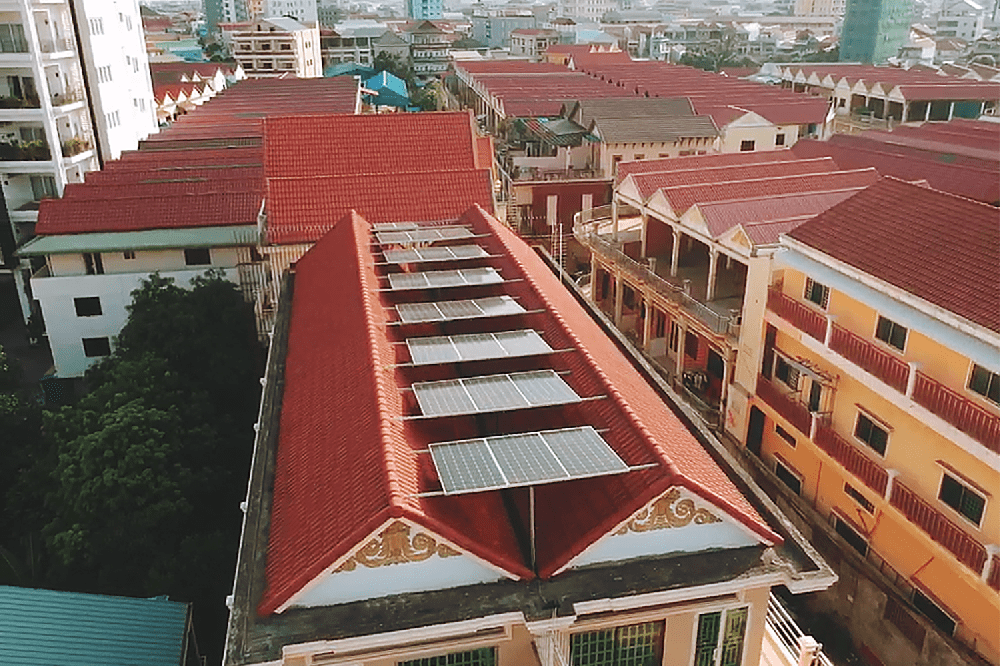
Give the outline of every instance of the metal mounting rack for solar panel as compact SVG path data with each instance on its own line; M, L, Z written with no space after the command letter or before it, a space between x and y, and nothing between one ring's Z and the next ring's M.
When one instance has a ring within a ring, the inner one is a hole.
M474 299L464 299L397 304L395 307L399 320L387 323L391 325L405 325L498 317L527 314L537 314L547 311L543 309L529 310L517 303L515 298L508 295L501 295Z
M412 228L404 229L375 231L376 242L378 246L395 245L430 244L440 241L452 241L488 237L490 234L475 234L467 227L454 225L437 227L421 226L416 226Z
M421 248L387 249L382 250L387 260L383 262L376 262L375 266L397 265L419 263L429 263L451 261L465 261L496 258L500 255L491 255L481 246L473 244L441 246ZM474 248L478 253L457 252L461 248Z
M606 398L604 395L581 397L550 368L524 372L477 376L428 382L415 382L411 387L421 411L418 415L402 416L403 421L494 413L572 404Z
M378 292L397 292L424 289L438 289L458 287L471 287L504 284L520 281L520 277L508 281L501 277L499 271L492 267L478 267L472 268L437 271L428 271L409 273L391 273L384 275L390 284L389 288L378 288ZM472 280L468 278L478 273L483 276L489 276L490 279ZM418 278L422 278L423 284L417 284ZM439 280L438 284L432 284L432 279ZM405 284L407 281L414 284ZM397 282L400 286L393 284Z
M630 466L614 451L592 426L583 426L553 430L503 435L430 444L430 453L443 491L420 493L418 497L447 496L518 487L529 487L529 536L532 567L536 561L535 485L614 475L656 467L658 463Z
M516 358L563 353L575 350L572 348L554 349L548 345L538 332L533 329L511 330L446 336L433 336L409 338L397 344L406 344L411 358L409 363L398 364L394 367L412 367L497 359Z

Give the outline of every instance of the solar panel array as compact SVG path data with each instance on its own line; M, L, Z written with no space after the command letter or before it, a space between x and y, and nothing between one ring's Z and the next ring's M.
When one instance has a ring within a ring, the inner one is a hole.
M412 387L423 415L437 417L503 411L533 407L575 403L582 399L553 371L548 369L526 372L483 376L439 381L414 383Z
M422 365L488 359L537 355L552 352L551 348L536 331L529 329L489 333L483 333L449 336L441 336L410 338L406 340L412 362L416 365Z
M399 290L464 286L501 283L503 279L493 267L481 267L479 268L439 271L433 271L409 273L391 273L387 276L392 290Z
M432 247L417 249L393 249L385 250L384 254L387 262L396 264L476 259L489 257L488 253L478 245L460 245L456 246Z
M414 227L409 229L390 231L376 231L376 237L380 245L405 245L419 243L432 243L443 240L453 240L469 238L473 237L473 233L466 227Z
M630 468L610 447L591 426L580 427L431 444L431 454L445 494L456 494L539 484L627 472Z
M392 222L388 223L377 223L372 225L372 228L375 233L390 231L401 231L417 229L419 225L413 222Z
M527 311L515 300L511 296L504 295L498 297L404 304L395 305L400 321L407 323L418 323L501 316L507 315L520 314Z

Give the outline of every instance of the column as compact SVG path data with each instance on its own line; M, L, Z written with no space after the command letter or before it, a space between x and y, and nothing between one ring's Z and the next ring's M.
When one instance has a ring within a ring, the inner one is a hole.
M653 309L650 301L646 294L643 294L643 306L645 315L643 320L642 343L642 349L648 351L649 348L653 316Z
M994 563L1000 553L1000 546L991 544L986 546L987 556L981 574L981 579L985 582L988 578Z
M954 111L955 102L953 101L949 101L949 105L948 118L949 121L952 120Z
M920 366L920 363L915 361L911 361L906 364L909 366L909 371L905 393L906 397L912 399L915 387L917 376L917 372Z
M614 323L616 327L620 329L621 323L623 304L624 281L619 273L615 275L615 291L614 314Z
M709 248L709 259L708 276L706 288L706 302L709 302L713 300L715 295L715 285L717 273L719 253L713 248Z
M931 107L932 105L930 100L929 100L925 102L926 106L925 115L924 120L925 122L929 120L931 111Z
M644 210L641 214L641 257L645 258L647 253L647 236L648 214Z
M681 233L677 228L672 228L673 238L670 274L672 277L676 277L678 272L679 254L680 249Z
M597 277L598 265L595 258L596 253L591 252L590 290L590 300L595 303L598 302L598 296L597 292L598 284Z
M546 196L546 224L550 229L554 229L558 223L557 213L558 195L554 194Z
M828 349L831 343L834 323L836 316L831 314L826 314L826 329L824 339L824 344Z
M675 368L677 377L682 377L684 366L684 356L685 352L687 328L682 319L679 321L678 348L676 351L676 364Z
M896 477L899 475L899 471L894 469L887 470L888 478L884 498L885 502L889 502L891 497L892 491Z
M618 208L618 204L617 199L613 197L611 206L612 220L612 241L617 244L619 239Z

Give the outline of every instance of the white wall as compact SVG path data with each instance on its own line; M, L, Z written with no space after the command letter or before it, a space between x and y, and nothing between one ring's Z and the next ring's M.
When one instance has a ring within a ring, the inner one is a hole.
M197 270L203 271L209 268L234 268L238 262L238 253L236 248L210 248L211 265L190 267L186 264L183 250L177 249L135 251L135 259L126 259L123 252L106 252L100 253L105 274L122 273L139 273L144 275L157 271L174 271ZM48 256L47 261L52 277L86 276L85 262L82 254L55 254Z
M100 358L88 358L84 353L83 338L115 337L127 321L126 306L132 302L131 292L138 288L142 280L148 278L148 272L37 278L31 280L32 292L40 304L53 357L57 377L80 377L91 364ZM81 317L75 312L74 297L100 297L101 315ZM179 286L189 287L191 279L204 274L206 267L160 273L164 277L173 278ZM237 269L229 268L224 270L226 279L238 284Z

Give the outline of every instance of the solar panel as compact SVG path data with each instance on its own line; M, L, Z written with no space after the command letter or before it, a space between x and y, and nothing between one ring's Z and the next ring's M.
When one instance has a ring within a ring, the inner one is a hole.
M384 254L387 262L396 264L422 262L448 261L484 258L490 256L483 248L477 245L462 245L458 246L432 247L416 249L393 249L385 250Z
M388 275L391 290L400 290L426 288L436 288L497 283L503 282L503 279L493 267L481 267L477 268L442 271L433 271L409 273L392 273Z
M430 451L445 494L468 493L507 487L524 486L623 473L629 470L628 466L591 426L571 428L431 444Z
M448 336L437 336L407 339L406 343L409 349L412 363L419 365L500 358L526 356L547 353L553 351L536 331L529 329L521 330Z
M398 231L418 229L418 224L411 222L394 222L390 223L378 223L373 225L372 228L374 232Z
M417 323L499 316L524 313L526 310L511 297L505 296L447 301L400 304L395 306L400 319L405 323Z
M376 231L376 237L380 245L405 245L417 243L431 243L442 240L454 240L473 237L473 233L465 227L415 227L403 230Z
M413 383L412 388L423 415L432 417L494 412L515 409L580 402L581 398L552 370L541 370L530 372L492 375L441 381Z

